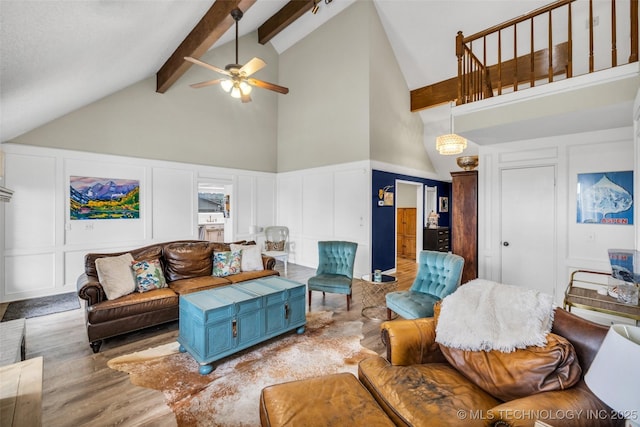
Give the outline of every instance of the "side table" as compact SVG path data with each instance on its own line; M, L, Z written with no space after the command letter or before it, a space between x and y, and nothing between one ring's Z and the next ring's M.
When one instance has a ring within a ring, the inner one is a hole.
M397 281L396 277L390 275L382 274L381 281L374 281L371 274L362 276L363 286L363 307L361 313L364 316L371 319L388 320L386 302L385 298L386 294L397 290Z

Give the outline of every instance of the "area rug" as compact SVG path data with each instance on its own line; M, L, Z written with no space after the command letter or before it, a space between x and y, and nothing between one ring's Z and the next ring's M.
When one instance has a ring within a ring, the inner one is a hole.
M2 318L2 322L23 318L29 318L42 316L76 309L80 308L79 299L76 292L72 292L62 294L11 302L8 306Z
M262 388L268 385L339 372L349 372L357 374L358 362L377 353L360 346L363 325L361 321L335 322L332 312L313 312L307 314L306 330L303 334L289 333L220 361L213 372L204 376L198 373L198 363L187 353L179 353L177 343L172 343L112 359L107 363L110 368L130 373L130 380L133 384L162 391L169 406L175 414L179 426L259 426L259 398Z

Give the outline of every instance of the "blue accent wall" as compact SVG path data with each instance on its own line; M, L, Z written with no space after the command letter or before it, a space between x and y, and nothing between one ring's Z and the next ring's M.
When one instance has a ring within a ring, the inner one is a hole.
M395 247L396 243L395 228L395 206L378 206L378 190L387 186L394 186L396 180L401 180L415 182L431 187L437 187L438 197L449 196L449 212L440 213L439 226L450 226L451 192L451 183L376 170L372 170L372 193L371 198L372 220L372 269L388 270L395 267ZM425 218L422 218L421 224L425 224ZM428 216L428 211L423 214ZM396 192L395 186L392 192Z

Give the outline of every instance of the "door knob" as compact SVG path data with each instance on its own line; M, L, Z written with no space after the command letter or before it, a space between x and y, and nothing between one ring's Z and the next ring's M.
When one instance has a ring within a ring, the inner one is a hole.
M503 241L503 246L507 247L508 245L509 247L509 242L505 241L504 243Z

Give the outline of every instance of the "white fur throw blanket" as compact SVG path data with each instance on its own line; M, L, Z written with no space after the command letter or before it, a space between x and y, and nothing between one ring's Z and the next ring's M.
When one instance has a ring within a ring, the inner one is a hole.
M546 346L546 336L551 329L554 314L553 297L545 293L481 279L475 279L460 287L453 293L443 299L436 329L436 342L451 348L475 351L481 350L485 351L496 350L503 352L509 352L529 346Z

